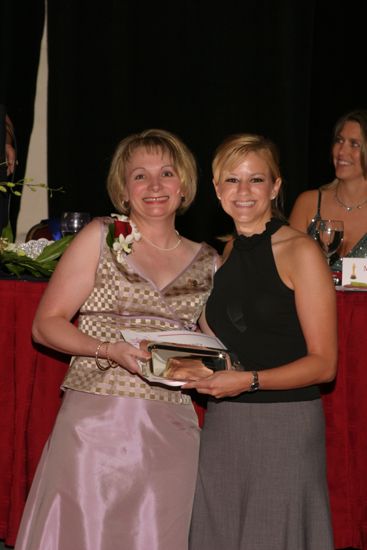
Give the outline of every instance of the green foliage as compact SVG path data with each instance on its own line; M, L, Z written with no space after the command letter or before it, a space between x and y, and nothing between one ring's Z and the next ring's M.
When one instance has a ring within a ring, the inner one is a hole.
M34 192L38 189L36 188L41 188L46 189L49 193L51 198L54 191L55 192L64 192L64 189L62 187L58 188L52 188L48 187L45 183L33 183L33 180L28 178L29 179L23 179L16 182L7 181L3 182L0 182L0 192L13 194L14 195L21 196L21 191L18 190L17 187L26 187Z
M10 222L8 222L7 226L6 226L2 229L1 236L2 239L6 239L8 241L6 242L12 243L14 238L13 233Z
M37 258L33 259L21 251L12 250L10 244L14 242L14 237L10 222L2 230L0 238L0 269L11 274L19 277L25 274L37 277L47 278L51 276L56 266L59 259L71 241L75 235L70 235L52 243L44 248L42 252ZM16 182L6 181L0 183L0 192L10 195L20 196L21 192L19 188L26 187L34 192L39 188L46 189L51 197L54 192L64 192L63 188L50 188L44 183L33 183L33 179L23 179Z
M22 255L10 250L3 250L0 254L0 267L5 271L19 277L25 274L35 277L49 278L52 274L56 266L59 259L74 237L74 235L70 235L52 243L44 248L41 254L35 259L30 258L24 254Z
M114 232L115 230L114 223L110 224L109 223L107 236L106 238L106 242L109 247L112 248L114 240Z

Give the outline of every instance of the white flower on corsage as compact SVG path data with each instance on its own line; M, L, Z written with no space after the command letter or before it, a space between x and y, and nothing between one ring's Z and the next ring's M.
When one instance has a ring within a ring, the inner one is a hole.
M136 226L126 215L111 214L111 217L115 218L113 223L109 224L109 229L106 240L109 247L112 249L116 256L117 262L123 263L123 256L131 254L134 241L138 241L142 238Z

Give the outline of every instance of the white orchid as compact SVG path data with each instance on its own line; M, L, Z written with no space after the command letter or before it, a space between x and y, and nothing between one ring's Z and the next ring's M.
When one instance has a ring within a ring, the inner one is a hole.
M108 239L107 241L110 246L116 255L116 258L119 263L123 263L123 256L131 253L134 241L138 241L141 239L141 235L133 222L125 215L111 214L111 217L115 218L114 223L110 225Z

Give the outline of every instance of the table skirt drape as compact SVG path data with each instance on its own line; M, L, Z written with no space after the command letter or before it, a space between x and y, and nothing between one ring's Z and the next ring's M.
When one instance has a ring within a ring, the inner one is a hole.
M323 387L323 402L326 419L327 472L334 536L336 548L355 548L367 550L367 380L367 292L337 291L338 319L338 371L336 381Z
M1 382L0 401L0 431L1 435L0 450L0 538L10 545L14 544L21 516L25 502L41 452L52 427L61 402L60 385L68 365L68 358L32 344L31 327L35 311L47 283L5 280L0 282L0 378Z

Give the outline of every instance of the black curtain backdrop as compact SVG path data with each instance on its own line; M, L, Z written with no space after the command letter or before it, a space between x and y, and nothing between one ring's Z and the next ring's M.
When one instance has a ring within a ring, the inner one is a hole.
M196 154L200 169L200 187L196 202L183 219L178 220L179 229L194 239L212 241L214 237L232 228L232 224L221 211L212 190L210 164L214 149L228 133L245 131L263 133L275 140L281 150L288 197L293 200L298 190L290 183L296 180L298 186L306 186L307 174L299 175L299 166L306 167L308 158L308 130L314 8L313 3L278 2L260 1L256 3L230 0L216 9L211 1L186 0L180 3L162 0L158 2L107 2L96 10L71 2L64 3L62 10L53 3L49 3L49 144L49 180L53 186L65 186L66 194L53 198L51 210L54 215L65 209L87 210L99 214L110 210L104 184L111 154L118 141L127 134L150 127L161 127L179 134Z
M284 178L285 210L287 215L296 197L304 189L317 187L334 177L329 153L332 128L337 118L347 110L367 106L365 70L365 29L367 2L360 1L339 11L331 0L259 0L255 2L228 0L217 7L210 0L155 0L106 0L95 7L83 0L52 0L48 5L49 90L48 109L48 184L52 187L64 186L65 193L53 195L50 201L50 217L58 216L64 210L87 210L93 215L108 214L114 210L105 191L105 180L112 153L118 142L129 133L152 127L164 128L179 134L195 153L200 169L199 192L194 205L178 222L178 230L194 240L205 240L219 247L215 237L232 229L231 221L221 211L212 189L210 165L214 149L224 137L233 132L257 132L272 138L279 147ZM43 22L43 0L2 0L21 7L14 24L26 34L12 41L16 61L7 88L13 91L7 101L12 110L20 148L26 152L33 113L34 86L39 54L40 32Z
M35 93L41 41L43 32L45 13L45 7L44 0L0 0L0 104L3 104L14 125L15 130L18 165L14 175L14 181L22 180L24 176L30 138L33 126ZM10 202L10 219L15 235L16 223L20 205L20 199L12 194ZM0 228L2 224L0 219Z

